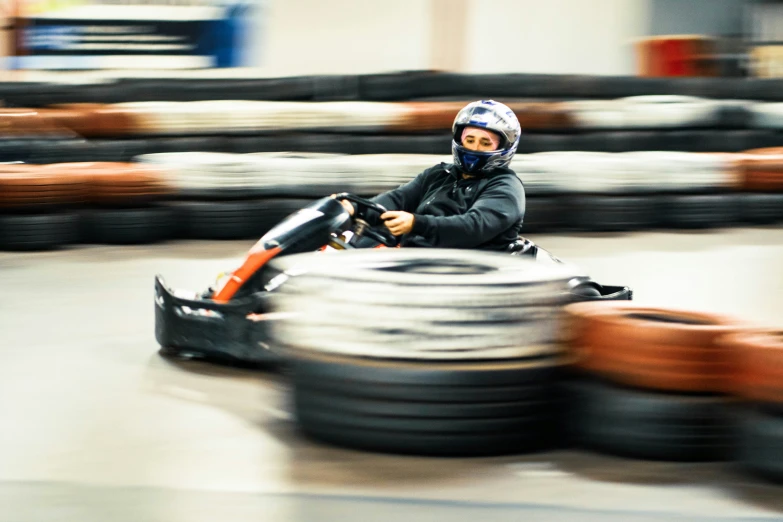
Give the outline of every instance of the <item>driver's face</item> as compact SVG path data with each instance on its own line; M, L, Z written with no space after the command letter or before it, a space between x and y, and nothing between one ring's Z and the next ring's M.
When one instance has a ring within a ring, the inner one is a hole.
M463 137L462 142L462 146L470 150L480 152L486 152L496 150L497 146L493 142L488 135L488 132L480 129L474 129L468 128Z

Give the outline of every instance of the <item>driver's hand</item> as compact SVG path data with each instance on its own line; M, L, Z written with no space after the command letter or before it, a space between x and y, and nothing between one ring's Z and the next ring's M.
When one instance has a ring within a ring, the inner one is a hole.
M349 201L345 200L341 200L340 202L349 214L349 215L353 216L355 211L355 209L351 203Z
M411 232L415 221L414 215L410 213L402 211L387 211L380 216L380 219L383 220L385 225L394 236L400 236Z
M349 215L353 216L355 211L355 209L351 203L349 201L345 200L340 200L340 202L349 214ZM331 194L330 197L334 199L336 198L337 194Z

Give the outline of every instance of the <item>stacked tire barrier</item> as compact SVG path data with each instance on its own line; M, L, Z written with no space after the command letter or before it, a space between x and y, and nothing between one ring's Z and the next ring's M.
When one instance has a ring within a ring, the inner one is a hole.
M592 379L578 379L571 383L577 443L603 452L646 459L681 460L722 460L730 458L733 445L733 431L727 398L723 395L732 370L728 350L716 346L716 340L723 335L735 332L741 328L730 319L706 314L645 307L629 304L606 307L590 303L580 303L567 307L568 343L577 359L576 366Z
M69 134L89 138L146 136L219 135L251 135L269 132L315 132L319 133L392 135L448 132L458 111L471 100L460 101L386 102L363 101L321 102L301 102L230 100L130 102L111 104L66 104L42 108L15 108L0 110L0 119L10 136ZM660 133L704 129L719 130L752 129L778 131L783 127L783 115L775 102L722 100L663 95L600 100L581 100L556 102L503 100L515 113L523 130L529 133L576 133L656 131Z
M318 439L358 448L392 452L437 455L487 455L530 451L550 447L555 443L562 400L554 384L567 359L557 343L557 313L567 298L569 273L554 264L544 267L497 254L432 250L426 254L393 250L387 253L354 251L332 256L296 255L273 261L273 270L300 273L285 282L273 297L273 309L283 317L274 323L270 340L291 364L295 414L303 431Z
M450 125L458 110L470 100L493 97L510 105L524 128L514 166L526 185L528 198L525 232L592 231L699 228L774 224L782 220L783 100L780 80L639 78L533 75L467 75L420 71L380 75L254 78L251 71L184 72L182 78L135 78L119 73L79 77L67 84L68 74L48 75L56 80L0 83L0 163L52 166L51 173L70 169L58 164L142 164L165 168L169 192L140 206L131 194L121 210L118 197L110 204L49 194L62 202L51 217L46 217L52 206L2 208L0 248L47 248L83 242L133 243L173 239L240 239L257 237L287 214L330 192L353 191L369 197L405 182L431 164L447 160L451 152ZM16 223L36 223L42 239L13 239L25 235ZM167 223L153 232L146 229L154 222Z
M0 170L0 246L10 250L44 250L77 243L130 243L155 241L175 237L173 215L158 203L170 192L161 172L133 163L63 163L49 165L5 164Z
M253 239L259 237L288 215L319 198L345 191L369 197L397 187L432 165L450 161L450 156L423 154L344 154L273 152L244 154L205 152L164 152L133 157L134 162L86 162L42 164L8 163L0 168L0 249L45 249L77 243L126 244L181 239ZM571 231L625 231L767 225L783 222L783 149L767 147L738 154L721 153L641 152L617 153L557 152L516 155L511 165L525 185L527 200L523 233Z
M574 371L566 383L574 425L569 435L575 445L610 454L636 458L676 461L735 461L743 470L775 482L783 483L783 349L783 332L747 324L726 317L689 311L646 307L630 303L573 303L564 309L564 320L568 333L565 340L574 359Z
M745 407L739 416L738 459L742 466L751 472L775 481L783 483L783 384L783 331L774 330L768 331L739 332L721 339L719 345L733 355L731 362L737 366L728 390L744 401Z
M601 100L643 96L670 95L734 100L783 101L783 82L779 79L737 78L647 78L628 76L553 75L541 74L462 74L431 71L420 71L359 75L332 75L268 78L251 69L218 69L209 71L173 71L168 75L158 70L142 76L140 71L106 71L100 74L50 73L26 80L0 84L0 95L9 107L43 107L56 104L91 103L109 104L126 102L232 100L328 102L333 101L395 101L454 100L487 98L536 99L563 101L584 99Z
M773 154L750 151L745 155L662 152L602 153L560 152L517 155L511 166L526 186L527 206L524 230L528 232L571 230L600 231L726 227L741 224L772 224L783 221L783 193L783 185L773 179L761 187L750 170L757 156L771 164L778 160L783 166L783 158ZM260 199L268 205L273 201L294 205L342 191L371 196L396 188L430 166L451 161L450 156L401 154L379 155L345 155L318 153L266 153L239 155L221 154L171 154L139 156L137 160L167 171L177 193L184 196L213 197L231 192Z
M289 367L296 424L308 437L331 444L379 452L462 456L523 453L569 447L642 460L738 463L742 469L783 484L783 334L716 314L641 305L628 301L572 302L567 289L569 268L496 254L461 251L408 252L393 250L382 252L354 251L332 256L301 254L272 261L271 270L286 277L271 297L269 343Z

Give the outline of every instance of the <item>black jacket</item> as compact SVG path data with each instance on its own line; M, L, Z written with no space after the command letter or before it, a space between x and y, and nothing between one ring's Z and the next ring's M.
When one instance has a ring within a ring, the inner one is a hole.
M489 176L463 179L458 168L451 164L441 163L422 172L416 178L394 190L376 196L373 200L390 210L405 211L414 214L415 220L412 232L402 237L402 247L471 248L503 251L519 236L525 212L525 192L522 182L510 168L496 169Z

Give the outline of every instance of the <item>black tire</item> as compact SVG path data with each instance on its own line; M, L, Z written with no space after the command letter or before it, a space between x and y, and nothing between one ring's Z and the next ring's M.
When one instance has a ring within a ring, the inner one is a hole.
M243 154L248 153L268 152L289 151L296 151L296 135L285 134L270 136L242 136L232 137L229 142L231 148L228 152Z
M526 207L523 228L524 233L532 232L534 233L538 232L555 231L563 229L565 220L566 212L561 199L553 196L545 197L530 197L526 199Z
M94 157L90 161L130 162L134 160L137 156L165 151L163 145L158 140L130 139L120 139L116 140L96 140L92 141Z
M713 152L724 151L726 146L725 143L724 133L717 131L693 130L672 130L660 132L665 135L662 139L664 139L668 145L665 150L688 152Z
M63 140L35 140L38 146L30 152L28 159L29 163L43 164L73 162L84 162L95 161L96 153L95 145L91 141L73 139L69 140L61 139Z
M539 426L524 430L499 432L491 434L447 434L417 433L350 428L325 424L315 424L305 417L305 422L300 418L299 426L303 433L316 440L348 448L396 454L447 457L467 457L494 456L528 453L552 449L554 442L550 432Z
M754 148L777 146L783 143L783 135L774 131L755 130L712 130L632 131L613 131L580 133L570 138L573 150L580 150L600 152L665 151L696 152L738 152ZM521 142L519 150L524 150Z
M550 383L527 383L503 386L440 386L425 384L418 385L390 383L364 382L350 379L337 379L325 377L321 375L317 378L304 377L300 373L295 375L294 384L298 387L314 393L349 395L370 399L396 401L422 401L430 403L480 403L533 400L541 400L546 397L550 387Z
M614 386L594 380L585 380L568 381L566 388L571 410L570 430L577 444L596 451L619 456L652 460L681 461L717 461L727 459L733 448L735 433L726 399L719 397L689 396L649 392Z
M184 238L216 240L229 239L248 239L254 237L260 237L262 228L258 222L257 217L264 207L261 201L254 200L250 201L233 201L211 202L192 201L172 203L171 207L175 210L178 220L178 228Z
M392 453L469 456L520 453L555 447L560 441L557 435L561 397L553 385L559 368L551 364L510 362L489 364L481 363L453 363L439 364L383 361L302 352L288 353L291 364L294 410L300 428L314 439L347 447Z
M374 101L402 101L432 96L444 96L462 94L461 86L470 79L464 75L427 71L402 71L404 72L362 75L358 76L358 93L361 100Z
M139 79L122 79L114 89L123 93L123 100L130 101L190 101L213 100L251 100L310 101L313 97L313 77L301 76L299 77L282 78L184 79L161 78Z
M753 99L747 88L751 80L745 78L729 77L724 77L717 81L713 78L687 77L670 78L671 94L717 99L735 99L740 100Z
M659 224L665 228L684 229L715 228L728 227L737 224L741 219L741 203L740 196L736 194L703 194L701 195L671 195L661 196L658 202L659 216Z
M96 209L88 210L82 213L82 242L87 243L110 244L144 244L167 240L175 237L175 211L169 207L149 207L133 209Z
M752 112L748 107L740 104L727 104L718 108L718 126L727 129L744 129L752 127Z
M585 76L577 76L578 81L569 82L568 96L581 99L588 98L613 99L632 96L663 94L675 94L672 90L671 78L643 78L631 76Z
M0 249L16 251L32 251L53 250L68 245L76 243L78 239L78 228L79 216L74 213L54 213L56 214L26 215L0 215Z
M359 99L359 81L357 76L353 75L319 75L311 77L313 93L312 98L313 101L353 101Z
M364 146L365 136L352 135L348 134L319 134L301 133L291 135L289 139L289 146L285 149L276 149L279 150L287 150L295 152L322 153L353 154L364 154L366 150Z
M753 474L778 483L783 483L783 415L774 415L770 413L750 409L740 413L739 417L740 421L738 459L741 466Z
M752 78L744 80L742 83L746 85L744 92L748 94L741 99L746 99L762 101L781 101L783 98L781 94L783 87L783 81L777 78Z
M556 359L513 361L499 363L465 362L415 362L380 360L295 350L283 350L283 356L290 361L294 382L325 382L344 381L346 386L355 384L355 395L361 396L366 392L373 396L399 400L410 400L410 392L399 391L399 387L422 387L425 394L418 399L432 400L427 394L431 392L431 387L437 387L444 393L459 397L467 390L479 387L505 390L509 387L545 387L560 375L563 362ZM372 391L376 387L381 391Z
M740 206L741 218L743 222L755 224L773 224L783 222L783 194L775 193L753 193L751 194L743 194L740 198Z
M560 151L581 150L576 145L575 136L566 134L559 135L557 134L533 134L529 133L522 136L517 152L521 154L531 153ZM446 143L450 143L449 139Z
M360 137L358 143L358 151L352 154L428 154L451 155L451 135L442 134L413 136L408 135L370 136Z
M288 215L312 202L308 199L281 199L275 200L213 201L186 201L169 204L177 213L179 223L178 228L186 239L246 239L259 238Z
M593 140L601 140L606 144L605 148L597 150L599 152L620 152L639 151L662 150L677 150L677 143L669 138L669 133L664 132L646 131L613 131L602 133L594 133Z
M162 152L167 152L171 153L180 152L204 152L227 153L233 152L232 138L228 138L219 136L193 136L189 137L178 137L164 138L160 140L151 137L150 141L159 143L153 143L153 146L159 146L163 148Z
M738 130L725 133L726 141L726 146L720 152L740 152L751 149L783 146L783 134L775 130L763 129L752 129L748 130Z
M351 415L362 417L379 417L387 419L385 426L381 426L382 421L378 421L377 427L389 429L403 429L404 421L412 419L445 421L454 420L482 420L501 419L530 422L545 414L552 401L538 400L527 400L503 402L471 403L439 402L433 403L414 401L396 401L339 395L331 391L315 390L298 383L294 390L295 403L298 410L319 411L332 418L331 423L340 423L339 417ZM481 431L481 422L477 422L474 431ZM426 432L434 429L422 427Z
M610 139L611 134L606 132L581 132L572 136L571 140L572 146L571 150L577 151L594 152L606 152L611 151L618 147L618 142Z
M656 213L652 198L641 196L626 196L574 195L569 198L571 201L569 222L570 228L577 230L605 232L614 232L644 230L652 227L655 222Z

